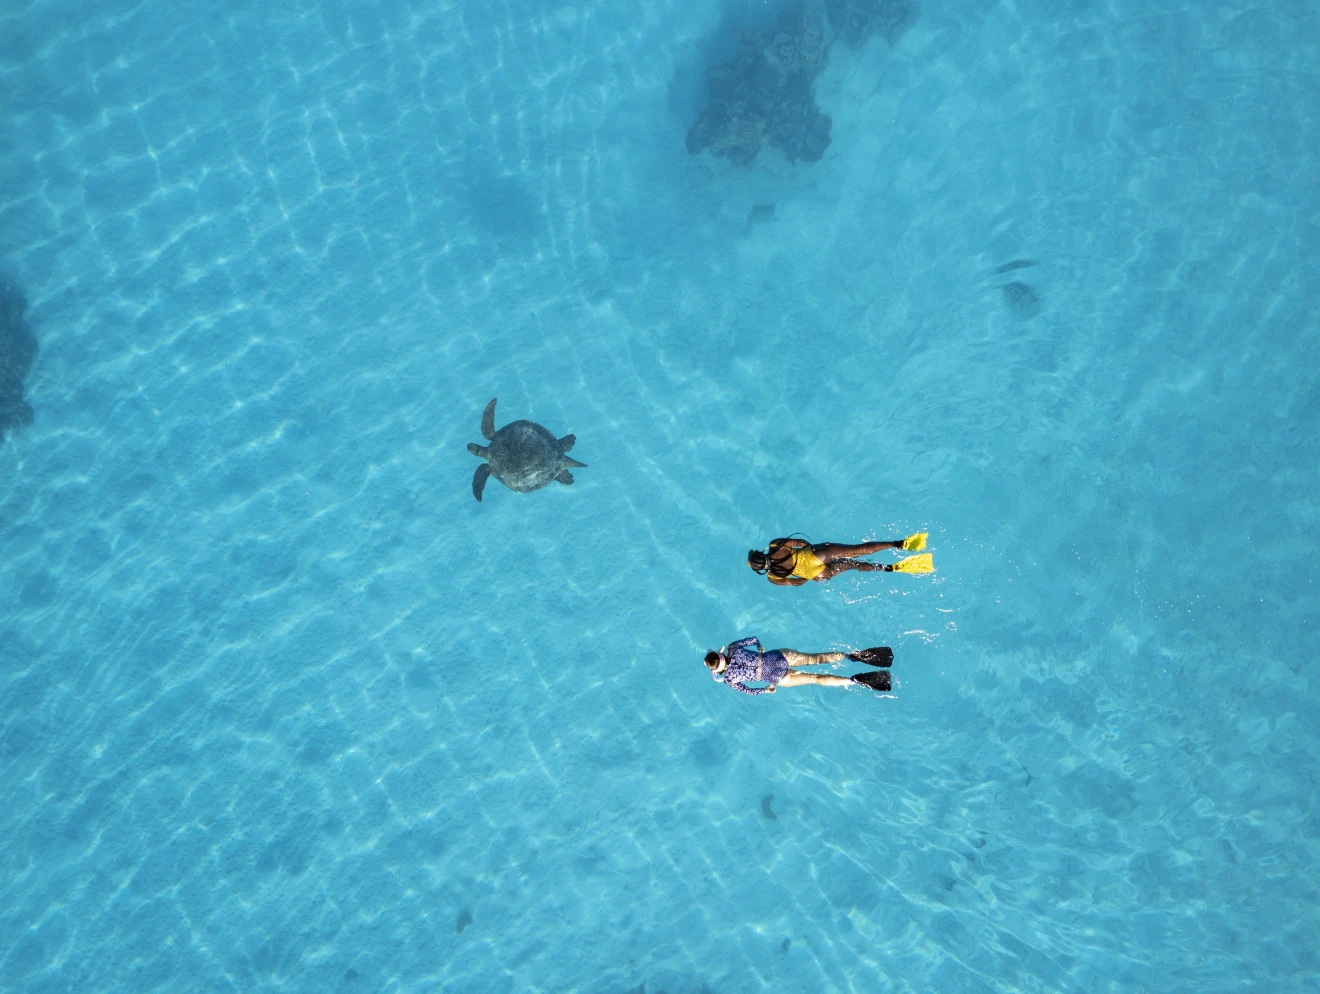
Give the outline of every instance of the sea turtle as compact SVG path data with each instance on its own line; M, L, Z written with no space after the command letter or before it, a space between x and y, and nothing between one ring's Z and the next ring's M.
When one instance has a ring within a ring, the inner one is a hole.
M477 467L471 488L477 501L482 502L483 488L491 475L514 491L527 492L546 486L553 480L568 485L574 482L568 467L587 467L566 454L575 444L575 436L571 434L557 439L543 426L528 420L515 421L496 431L494 425L494 413L497 399L492 399L484 409L481 425L481 435L492 443L487 447L470 443L467 447L470 453L488 461Z
M1041 297L1034 287L1024 282L1014 281L1001 287L1005 302L1017 316L1024 319L1033 317L1039 313L1041 305Z
M1006 304L1019 318L1028 319L1037 315L1041 309L1041 296L1033 286L1024 282L1015 280L998 286ZM1017 270L1029 268L1037 264L1033 260L1025 259L1018 259L997 267L984 279L988 281Z

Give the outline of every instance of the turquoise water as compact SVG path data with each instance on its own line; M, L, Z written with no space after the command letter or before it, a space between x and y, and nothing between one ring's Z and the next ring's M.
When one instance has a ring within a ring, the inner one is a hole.
M1316 681L1320 241L1320 12L1311 3L928 5L897 45L835 46L816 90L834 140L811 166L766 155L749 171L682 148L722 26L762 16L739 3L225 4L219 9L42 0L0 11L0 272L23 289L40 350L25 387L36 420L0 442L0 970L11 992L942 992L1266 992L1320 990ZM747 699L712 683L700 655L744 633L800 649L893 645L895 693L804 689ZM934 576L856 575L802 590L774 590L741 565L747 549L793 531L840 541L895 537L930 530ZM482 406L498 395L500 423L526 417L578 437L576 483L522 496L491 482L480 506L469 491ZM1024 257L1040 311L1016 314L988 274Z

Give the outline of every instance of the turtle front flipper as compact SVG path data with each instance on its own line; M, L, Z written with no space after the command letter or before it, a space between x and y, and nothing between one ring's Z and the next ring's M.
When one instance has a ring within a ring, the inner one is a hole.
M554 478L555 480L565 485L571 485L574 481L572 474L566 469L562 469Z
M473 455L484 459L488 457L490 448L477 445L474 443L469 443L467 446L467 450Z
M491 473L490 466L486 463L482 463L477 469L473 477L472 488L475 499L480 503L482 500L482 495L484 487Z
M489 402L483 412L481 424L481 434L485 439L490 440L495 437L494 414L497 398Z

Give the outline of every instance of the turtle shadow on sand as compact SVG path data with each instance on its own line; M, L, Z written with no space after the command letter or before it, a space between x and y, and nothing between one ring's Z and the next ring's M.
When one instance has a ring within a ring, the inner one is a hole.
M467 451L487 461L477 467L472 484L473 493L478 503L482 501L485 484L491 475L515 492L530 492L541 488L553 481L569 486L575 481L568 468L586 468L586 464L577 461L566 455L576 442L575 435L570 434L557 439L543 426L528 420L515 421L496 431L494 424L494 413L497 399L491 399L482 414L481 435L492 444L485 446L469 443Z
M773 220L775 216L775 205L771 203L756 203L749 209L744 228L744 234L751 232L755 228Z

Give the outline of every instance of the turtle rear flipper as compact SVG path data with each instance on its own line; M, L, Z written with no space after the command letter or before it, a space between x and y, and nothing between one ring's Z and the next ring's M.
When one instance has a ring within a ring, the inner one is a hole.
M565 485L571 485L574 481L572 474L566 469L562 469L554 478L555 480ZM582 464L573 464L577 466Z
M575 434L569 434L557 440L561 452L566 453L572 449L575 444L576 440Z
M467 446L467 450L473 455L483 459L488 457L490 448L477 445L474 443L469 443Z
M483 412L481 424L481 433L484 439L490 440L495 437L494 414L497 398L489 402Z
M491 473L490 465L486 463L482 463L477 468L473 478L472 489L475 498L478 502L482 502L482 495L484 487Z

